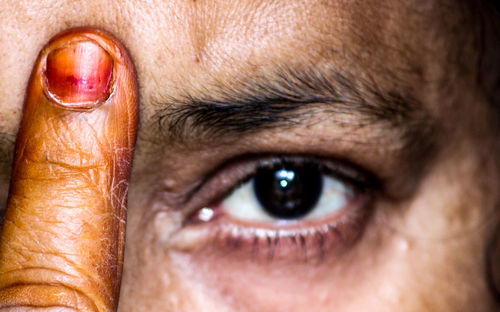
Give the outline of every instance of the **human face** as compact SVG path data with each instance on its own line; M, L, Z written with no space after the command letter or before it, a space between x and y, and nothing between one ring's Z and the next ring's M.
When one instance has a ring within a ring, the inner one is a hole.
M45 1L3 1L1 7L0 128L4 155L11 155L28 77L39 51L52 36L65 29L83 25L106 30L120 40L129 51L136 68L140 93L141 119L129 195L126 253L119 311L493 311L498 308L486 278L488 254L500 217L498 126L493 111L475 80L476 52L466 13L454 1L379 1L185 1L115 2L89 1L85 3ZM288 217L263 213L251 183L270 181L269 172L300 173L303 168L322 175L324 197L328 190L335 206L305 217ZM0 197L7 194L10 160L4 156Z

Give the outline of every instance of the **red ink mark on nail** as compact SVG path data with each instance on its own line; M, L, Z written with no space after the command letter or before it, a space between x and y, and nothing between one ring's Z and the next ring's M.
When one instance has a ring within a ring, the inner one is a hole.
M113 60L107 52L95 43L86 41L67 45L52 51L48 54L46 65L47 89L57 100L63 103L80 103L101 101L107 99L111 91L111 87L113 71Z

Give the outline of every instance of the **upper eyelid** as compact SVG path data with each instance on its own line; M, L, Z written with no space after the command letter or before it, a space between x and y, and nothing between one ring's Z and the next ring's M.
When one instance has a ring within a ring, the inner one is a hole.
M292 163L298 165L303 165L310 166L308 165L318 166L320 170L324 171L323 173L329 174L341 179L346 179L355 182L365 184L371 184L374 178L363 169L361 168L353 169L354 165L348 164L344 161L327 159L321 157L317 157L313 155L281 155L275 157L276 164L285 163Z

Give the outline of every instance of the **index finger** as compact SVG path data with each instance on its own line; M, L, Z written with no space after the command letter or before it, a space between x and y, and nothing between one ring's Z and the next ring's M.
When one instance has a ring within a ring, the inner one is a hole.
M134 70L127 52L119 42L108 34L94 29L80 28L67 31L54 37L41 52L32 72L23 110L23 116L18 134L8 204L0 239L0 308L45 307L69 308L81 311L111 311L116 309L122 269L128 183L138 122L138 107L137 88Z

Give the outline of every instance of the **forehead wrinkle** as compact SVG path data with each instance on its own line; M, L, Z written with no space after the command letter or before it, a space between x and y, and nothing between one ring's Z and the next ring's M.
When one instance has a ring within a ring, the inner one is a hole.
M374 2L340 1L279 2L249 1L234 7L235 1L222 3L218 1L197 1L193 6L192 42L198 63L194 71L187 73L192 84L196 84L200 76L216 76L225 75L232 70L248 70L284 59L296 60L323 57L358 70L361 75L366 71L389 75L387 71L387 59L391 60L389 67L399 67L399 80L422 80L425 65L421 56L424 48L421 44L415 45L412 35L426 22L420 17L426 14L410 13L413 9L406 4L382 5Z
M197 58L201 60L211 56L216 51L213 51L213 43L216 41L226 37L230 33L237 32L239 36L245 36L254 23L255 16L261 15L262 7L267 1L244 1L243 3L239 1L193 1L189 7L191 24L190 33L191 42L194 48ZM218 51L223 53L226 51Z
M382 5L373 1L295 1L291 2L259 1L246 1L238 6L236 1L196 1L183 3L184 12L190 16L179 22L188 26L174 24L172 29L185 28L185 36L170 42L165 42L167 48L175 47L170 56L161 49L158 53L162 58L149 64L154 75L150 80L156 83L169 78L169 86L156 84L154 88L163 90L155 93L171 94L191 86L200 86L211 80L230 80L235 73L243 71L257 74L262 68L286 61L292 63L325 60L336 63L337 67L344 67L363 77L367 71L372 76L393 75L385 80L392 82L395 89L413 85L418 88L418 82L424 80L427 61L411 42L421 41L413 38L411 32L424 22L418 18L405 18L405 11L400 8L406 6L400 3L396 8L390 4ZM172 68L168 70L158 66L158 62ZM183 70L172 70L180 66ZM183 33L175 32L176 37Z
M306 34L313 30L307 19L315 16L311 13L313 7L320 6L321 1L304 1L282 2L258 0L260 1L198 1L192 7L192 40L200 68L216 71L223 68L225 64L251 64L254 58L268 53L269 48L283 50L288 50L288 45L295 37L300 36L305 45Z
M382 7L377 1L368 2L350 1L312 1L310 5L299 10L300 4L290 7L289 3L277 5L277 12L287 11L290 16L301 16L301 19L289 19L285 24L271 23L272 27L281 27L281 33L289 36L282 39L269 41L267 45L261 41L253 42L251 36L255 25L246 23L247 19L252 21L267 20L269 16L278 15L271 5L262 5L261 1L247 2L239 8L232 7L235 2L226 2L227 6L221 6L221 2L197 1L195 13L192 18L195 24L193 37L199 36L197 51L201 56L197 69L181 71L184 79L169 89L159 85L158 96L151 98L152 102L161 104L169 101L168 96L179 99L187 93L195 96L215 92L217 88L210 89L221 82L232 88L239 88L238 80L242 80L240 73L244 73L248 76L257 76L266 71L271 71L273 66L287 62L295 66L308 61L315 63L328 62L340 69L352 71L353 75L365 80L374 79L383 90L396 90L405 97L412 94L424 104L434 103L423 97L428 67L436 68L436 59L424 55L429 52L427 47L417 43L428 42L422 39L422 32L410 35L421 26L426 25L425 12L433 9L424 5L412 9L411 3L391 2L395 7L388 4ZM251 13L238 20L238 15L249 10L254 5L260 13ZM265 26L256 33L265 34ZM308 34L307 29L315 29ZM376 37L371 34L379 32ZM436 13L431 16L441 16ZM328 19L331 13L334 17ZM309 46L309 41L315 44ZM217 27L208 26L213 24Z

